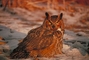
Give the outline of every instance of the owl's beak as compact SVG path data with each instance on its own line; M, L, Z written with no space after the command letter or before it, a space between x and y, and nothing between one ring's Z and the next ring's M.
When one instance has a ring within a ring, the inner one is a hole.
M60 31L63 35L63 32L61 28L58 28L57 31Z
M59 31L62 31L61 28L56 29Z

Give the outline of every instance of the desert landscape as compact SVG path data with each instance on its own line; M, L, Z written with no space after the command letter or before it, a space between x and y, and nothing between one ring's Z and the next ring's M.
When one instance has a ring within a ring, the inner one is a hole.
M63 50L62 48L63 54L56 55L55 57L51 58L38 58L41 60L89 60L89 1L87 0L11 0L0 0L0 60L33 60L32 58L24 59L10 59L9 56L10 54L18 45L26 36L30 30L40 26L43 22L45 18L45 12L49 12L52 15L57 15L61 13L63 13L63 19L65 26L65 32L63 38Z

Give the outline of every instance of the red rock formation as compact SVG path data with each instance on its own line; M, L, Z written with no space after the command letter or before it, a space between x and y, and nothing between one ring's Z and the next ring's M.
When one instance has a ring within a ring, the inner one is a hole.
M63 3L64 5L63 0L2 0L2 5L5 6L7 2L7 7L9 7L9 8L20 7L27 9L27 10L32 10L32 11L37 9L43 9L49 7L50 4L51 4L51 8L53 8L53 9L58 9L59 7L58 5L59 3ZM72 2L75 2L75 3L81 4L81 5L89 5L89 0L64 0L65 2L70 4L70 2L72 1ZM42 6L39 6L37 4L40 4L41 3L41 4L47 4L47 6L43 7ZM38 3L36 4L36 3ZM50 1L50 2L49 1ZM49 3L48 2L49 2ZM56 7L55 7L56 6ZM62 8L63 8L63 7Z
M84 5L89 5L89 0L76 0L77 3Z

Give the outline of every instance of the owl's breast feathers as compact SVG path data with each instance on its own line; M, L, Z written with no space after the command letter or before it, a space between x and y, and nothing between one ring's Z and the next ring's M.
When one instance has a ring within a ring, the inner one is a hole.
M30 31L27 36L23 41L24 42L21 42L19 46L23 45L25 46L22 46L27 48L25 49L30 51L33 50L38 50L46 48L50 46L56 38L60 39L62 35L63 34L59 31L58 30L56 31L44 30L44 29L40 31L39 32L39 28L37 28L35 32L35 29ZM41 37L38 36L42 35L41 36ZM37 29L38 29L38 30L37 31Z

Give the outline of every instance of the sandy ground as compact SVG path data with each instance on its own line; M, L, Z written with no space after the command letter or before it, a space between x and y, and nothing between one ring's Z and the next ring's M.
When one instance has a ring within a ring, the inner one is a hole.
M41 11L37 11L31 12L24 9L18 8L13 9L14 12L17 12L14 14L12 14L6 11L2 11L2 8L0 8L0 36L4 38L6 40L0 40L1 43L4 43L2 44L0 44L0 60L12 60L8 58L11 51L16 48L22 39L27 35L28 31L41 25L44 20L45 16L45 11ZM89 28L88 24L89 26L89 21L85 21L85 23L81 23L81 19L82 20L87 17L89 17L89 15L87 15L87 12L89 12L89 8L85 10L84 8L80 7L75 7L83 10L80 10L82 11L72 13L68 11L62 11L50 10L52 9L46 10L47 11L52 13L50 14L60 14L58 13L63 12L64 14L63 18L65 23L66 28L64 36L63 50L64 54L60 55L56 55L55 58L41 58L39 59L46 60L89 60L89 58L88 51L87 53L89 46L88 48L89 40ZM30 58L28 59L19 59L22 60L33 60ZM70 15L73 14L73 16ZM70 27L71 26L73 27ZM78 27L75 27L76 26Z

